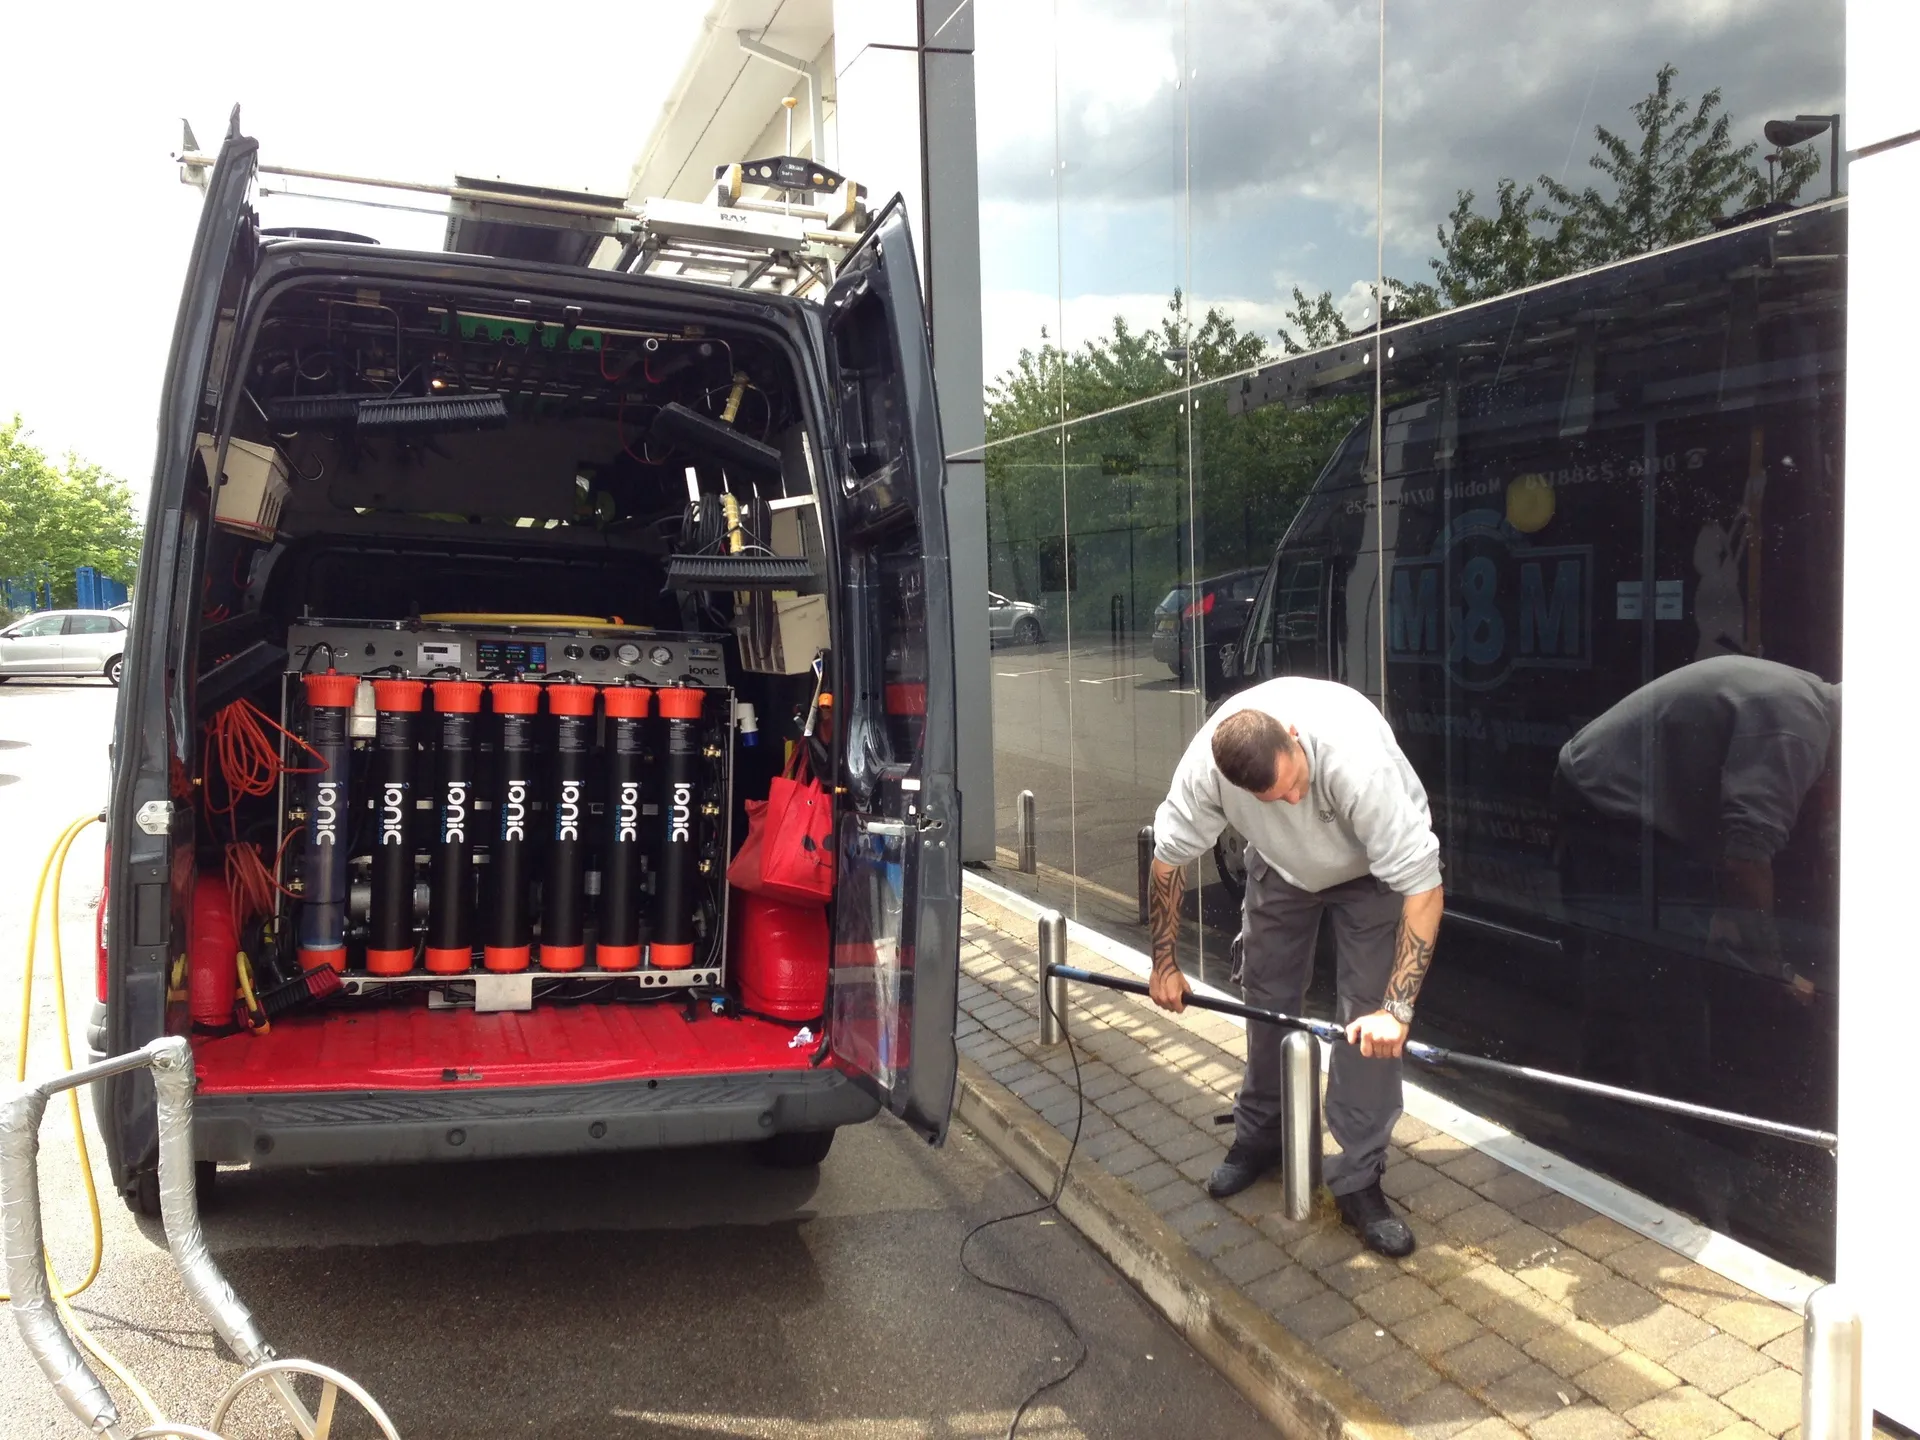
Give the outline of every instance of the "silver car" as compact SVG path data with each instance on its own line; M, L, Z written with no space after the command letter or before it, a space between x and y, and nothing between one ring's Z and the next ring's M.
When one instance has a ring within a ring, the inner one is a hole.
M125 614L99 610L37 612L0 631L0 683L16 676L103 676L117 687L121 679L126 632Z
M1045 639L1041 608L1035 604L1011 599L989 591L989 617L990 643L1005 643L1032 645L1041 643Z

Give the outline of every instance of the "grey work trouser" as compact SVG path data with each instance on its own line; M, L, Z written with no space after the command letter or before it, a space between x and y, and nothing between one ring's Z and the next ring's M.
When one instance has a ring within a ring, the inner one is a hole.
M1321 911L1331 914L1337 963L1338 1019L1342 1024L1379 1009L1392 969L1403 898L1371 874L1315 893L1299 889L1285 880L1249 846L1242 925L1243 945L1242 990L1251 1005L1299 1015L1312 972ZM1342 1041L1334 1046L1325 1104L1327 1126L1342 1152L1325 1160L1324 1181L1336 1196L1365 1188L1382 1174L1389 1135L1402 1110L1402 1060L1364 1057L1358 1048ZM1235 1109L1236 1144L1243 1149L1271 1155L1280 1149L1282 1126L1282 1028L1249 1020L1246 1071Z

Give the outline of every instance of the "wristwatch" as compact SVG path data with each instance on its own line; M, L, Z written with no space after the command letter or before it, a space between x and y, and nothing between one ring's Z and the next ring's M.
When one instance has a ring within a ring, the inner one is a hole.
M1411 1003L1392 999L1387 999L1382 1002L1382 1010L1404 1026L1410 1026L1414 1016L1414 1008Z

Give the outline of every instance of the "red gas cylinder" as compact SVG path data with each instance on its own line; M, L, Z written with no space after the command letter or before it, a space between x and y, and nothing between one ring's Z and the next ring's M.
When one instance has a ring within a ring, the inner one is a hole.
M827 991L830 941L824 908L794 905L751 893L739 893L731 932L732 962L742 1007L750 1012L780 1020L801 1021L814 1019L824 1013Z
M233 1024L233 1008L237 984L238 933L229 892L223 878L209 874L197 875L191 904L188 961L188 993L190 1017L196 1025L222 1029Z

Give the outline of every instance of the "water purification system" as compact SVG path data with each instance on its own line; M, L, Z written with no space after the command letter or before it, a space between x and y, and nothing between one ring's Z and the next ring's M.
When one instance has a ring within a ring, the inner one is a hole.
M472 969L472 844L475 810L476 721L484 687L473 681L443 679L432 682L438 774L434 803L436 820L431 855L430 904L425 957L426 970L439 974L460 974Z
M378 816L373 849L366 968L372 974L404 974L413 968L415 951L413 931L415 850L412 839L413 775L416 759L415 721L427 686L419 680L386 678L373 681L376 714L374 802Z
M347 912L350 741L349 718L359 681L356 676L331 671L301 676L307 709L307 744L321 761L307 775L306 840L298 950L301 969L323 964L342 972L346 967L345 935Z
M624 981L642 992L725 984L727 907L719 878L729 852L736 714L719 638L600 624L532 624L533 617L461 617L440 622L308 621L289 629L287 723L324 763L302 755L304 804L284 805L278 842L299 862L297 895L285 896L303 968L322 962L342 974L343 1003L402 985L427 985L437 1004L518 1010L571 981ZM366 715L354 731L356 692Z

